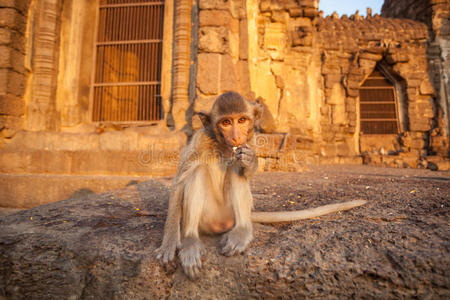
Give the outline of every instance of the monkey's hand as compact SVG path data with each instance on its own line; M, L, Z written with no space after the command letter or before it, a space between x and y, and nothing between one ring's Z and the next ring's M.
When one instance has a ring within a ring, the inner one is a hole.
M235 254L242 253L246 248L248 244L253 238L252 229L247 227L236 227L224 235L221 241L222 246L221 253L226 256L231 256Z
M172 266L175 257L175 253L177 249L179 246L177 240L178 239L173 239L167 242L163 242L161 246L155 250L154 254L155 254L156 259L166 266Z
M182 243L181 249L179 252L179 256L181 264L186 275L191 279L196 279L200 272L202 265L201 256L204 251L204 247L199 239L194 237L186 237Z
M257 160L255 152L252 148L246 145L245 145L236 149L236 158L240 165L244 170L244 175L249 175L256 171L257 167Z

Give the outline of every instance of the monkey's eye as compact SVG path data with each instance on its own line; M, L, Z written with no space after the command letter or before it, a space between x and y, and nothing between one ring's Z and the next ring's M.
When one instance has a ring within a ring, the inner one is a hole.
M224 126L230 126L231 124L231 120L230 119L226 119L224 120L220 123Z
M247 118L243 117L241 117L238 121L238 123L245 123L247 120Z

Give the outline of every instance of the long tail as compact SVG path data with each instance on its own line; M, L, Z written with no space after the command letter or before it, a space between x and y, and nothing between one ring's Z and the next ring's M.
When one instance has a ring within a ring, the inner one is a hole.
M368 202L365 200L355 200L341 203L331 204L309 209L293 211L271 212L252 212L251 218L253 222L262 223L266 223L287 222L299 220L312 218L320 216L339 211L347 210L363 205Z

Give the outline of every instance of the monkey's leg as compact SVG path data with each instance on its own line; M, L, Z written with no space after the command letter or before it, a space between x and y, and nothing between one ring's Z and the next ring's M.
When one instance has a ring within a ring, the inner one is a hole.
M180 261L186 275L192 279L198 277L202 264L201 259L201 255L203 251L203 247L199 237L199 226L205 202L210 196L210 177L208 170L204 167L199 166L193 173L189 179L187 177L184 191L183 212L183 237L181 248L179 255Z
M230 170L227 174L224 187L226 200L231 204L234 213L235 225L233 229L224 235L221 242L223 247L221 253L226 256L230 256L244 251L249 243L253 238L251 218L251 212L253 201L252 196L248 182L244 176L240 176L236 173Z

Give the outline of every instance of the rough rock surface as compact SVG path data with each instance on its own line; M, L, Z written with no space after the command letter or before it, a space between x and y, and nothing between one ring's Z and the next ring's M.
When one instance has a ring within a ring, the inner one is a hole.
M207 299L292 298L362 298L367 299L420 298L433 299L450 297L450 270L449 239L450 173L424 170L378 168L363 166L318 167L304 173L262 173L251 182L255 198L255 210L283 210L298 209L359 198L368 199L369 204L353 210L304 221L270 226L255 225L255 239L245 254L228 258L221 256L217 245L218 237L203 237L208 252L204 258L204 269L200 279L194 282L187 279L179 268L174 272L167 272L153 258L152 253L161 240L168 194L167 181L150 181L130 186L124 189L100 195L81 193L67 200L0 217L0 299L133 299L184 298Z

